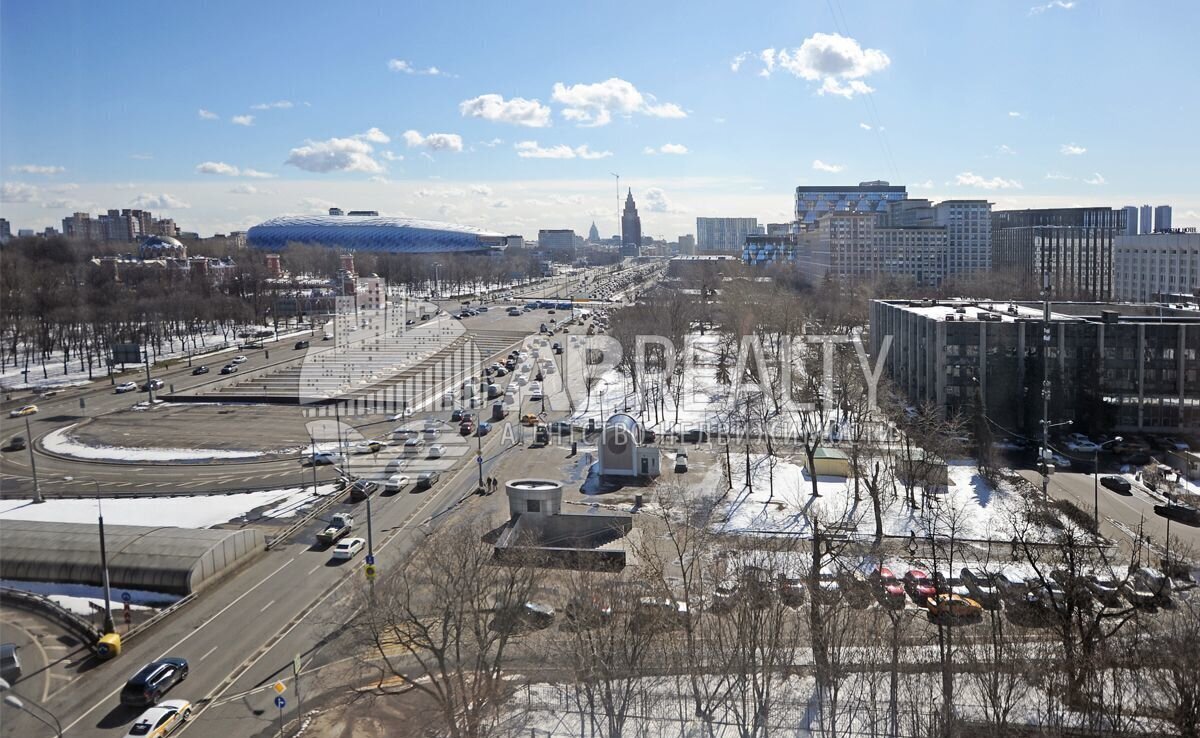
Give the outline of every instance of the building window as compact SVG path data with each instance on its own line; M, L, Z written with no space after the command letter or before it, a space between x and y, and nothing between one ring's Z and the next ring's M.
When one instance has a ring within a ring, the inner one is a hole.
M527 508L526 512L533 513L540 513L540 500L535 500L531 499L527 501Z

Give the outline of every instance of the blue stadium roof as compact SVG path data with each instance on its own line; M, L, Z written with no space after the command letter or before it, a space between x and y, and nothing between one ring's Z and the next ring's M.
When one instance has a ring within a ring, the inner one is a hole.
M261 249L278 250L290 243L314 244L349 250L415 254L483 252L502 249L504 245L504 235L469 226L389 216L357 216L299 215L273 218L250 228L247 233L248 245Z

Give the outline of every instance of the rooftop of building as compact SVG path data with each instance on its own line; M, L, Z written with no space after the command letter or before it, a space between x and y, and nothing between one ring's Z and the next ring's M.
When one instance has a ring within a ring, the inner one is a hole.
M1200 323L1200 306L1177 303L1056 302L1051 302L1051 320L1058 322L1171 323ZM1039 302L971 300L967 299L943 300L883 300L879 301L934 320L947 321L978 322L982 321L995 322L1041 321L1043 317L1043 305Z

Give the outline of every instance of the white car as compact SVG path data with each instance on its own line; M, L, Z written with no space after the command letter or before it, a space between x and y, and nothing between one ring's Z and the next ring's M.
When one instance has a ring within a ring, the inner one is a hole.
M1101 447L1097 444L1089 440L1083 440L1073 439L1067 441L1066 445L1068 449L1076 452L1085 453L1094 453L1099 451Z
M248 361L247 357L243 355L236 355L231 361L232 364L240 364L244 363Z
M388 420L392 421L396 421L405 419L411 417L414 413L414 409L410 407L403 411L389 416Z
M397 492L409 484L411 480L408 476L399 474L394 474L385 481L384 488L385 492Z
M384 445L381 441L375 440L365 440L355 444L352 451L356 454L373 454L383 449Z
M163 701L143 712L134 723L126 734L126 738L161 738L174 732L190 718L192 710L191 702L180 699Z
M1071 461L1062 455L1051 451L1048 455L1048 461L1056 467L1059 468L1071 468Z
M446 452L446 446L442 444L435 444L430 446L427 454L428 458L440 458L444 456Z
M333 452L323 451L318 451L311 454L309 458L310 463L314 466L329 465L333 465L339 462L338 454Z
M440 435L440 431L436 428L430 428L426 427L423 432L423 439L427 442L432 442L438 439Z
M356 537L344 539L338 542L332 551L331 558L335 560L347 560L351 559L365 548L366 540Z
M417 455L424 445L424 441L419 438L410 438L404 442L403 450L406 455Z
M134 382L126 382L115 386L115 393L125 393L135 391L138 389L138 385Z

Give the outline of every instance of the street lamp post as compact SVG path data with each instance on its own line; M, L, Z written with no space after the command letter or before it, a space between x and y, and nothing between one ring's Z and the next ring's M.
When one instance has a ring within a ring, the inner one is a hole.
M3 699L4 703L31 716L48 727L55 731L57 737L62 738L63 733L60 722L55 715L45 708L30 701L30 704L37 706L51 718L54 722L52 724L28 708L21 699L14 695L6 694Z
M1096 445L1094 452L1094 466L1093 470L1094 482L1094 521L1098 532L1099 528L1098 494L1099 482L1099 469L1098 462L1100 450L1109 444L1121 442L1123 439L1120 435L1111 440L1101 444Z
M35 458L33 448L33 438L29 418L32 415L37 411L28 413L24 417L26 428L26 437L34 488L32 502L39 504L45 502L41 494L37 474Z

